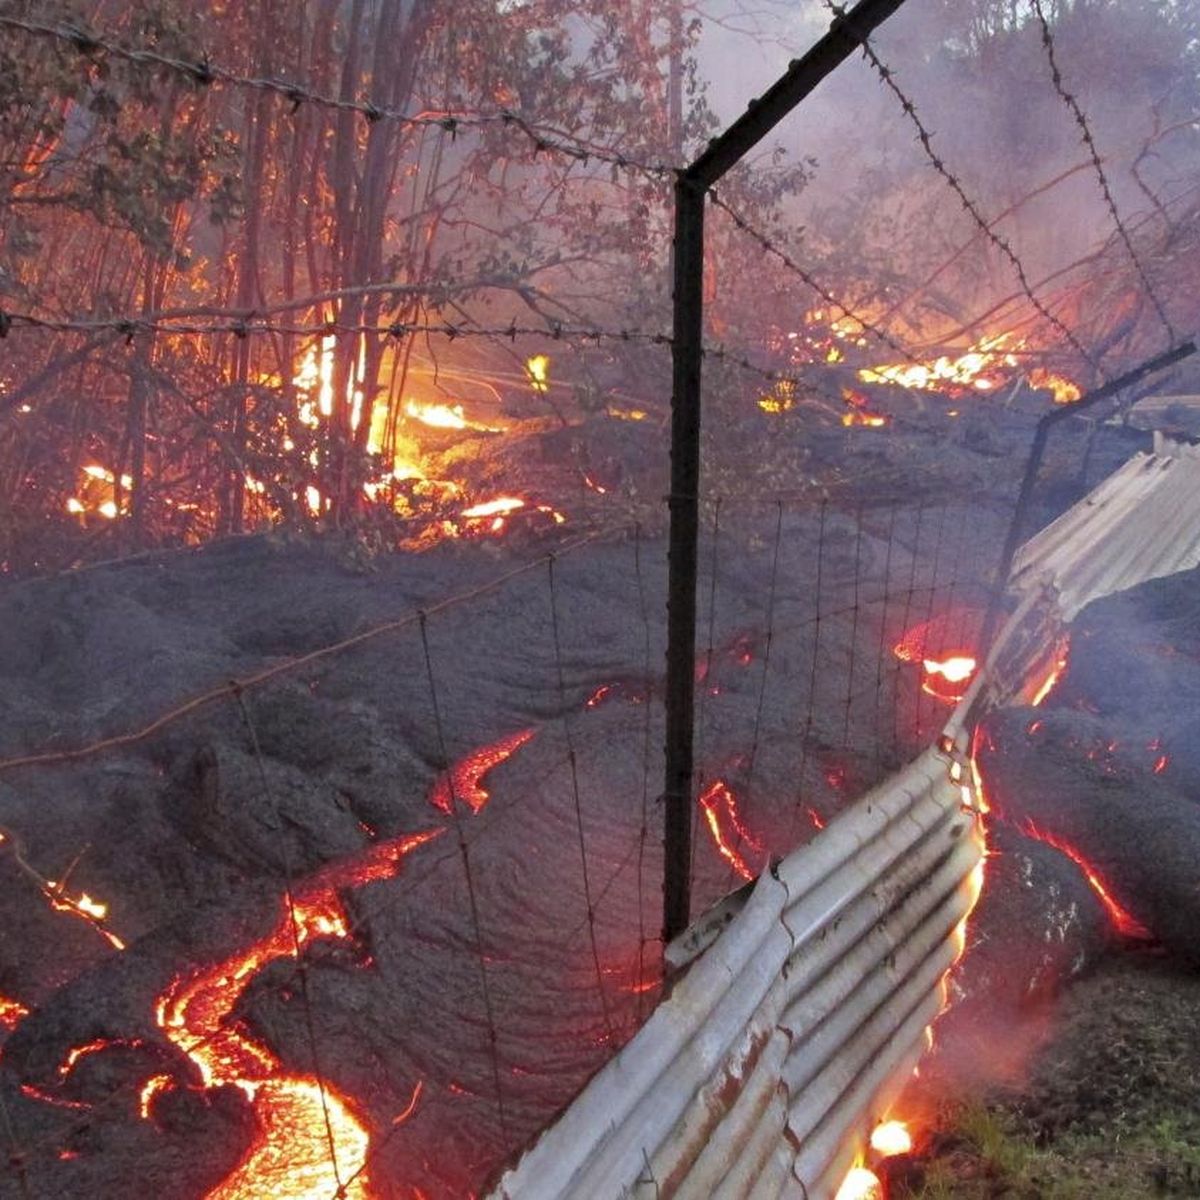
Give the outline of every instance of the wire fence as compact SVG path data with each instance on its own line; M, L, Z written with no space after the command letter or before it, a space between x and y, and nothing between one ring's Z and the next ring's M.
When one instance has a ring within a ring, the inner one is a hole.
M277 1187L298 1173L328 1197L365 1198L373 1178L423 1194L475 1193L639 1027L661 990L659 794L666 555L661 531L626 520L544 540L554 548L508 570L483 571L481 553L378 566L368 588L344 563L259 542L207 556L186 551L25 582L14 606L14 661L43 644L70 666L14 704L0 741L0 869L10 878L28 946L67 926L54 950L0 970L0 1030L7 1030L0 1095L9 1176L25 1200L90 1191L132 1151L150 1174L174 1163L191 1190ZM993 491L937 493L933 472L905 457L842 472L845 439L802 481L706 492L691 858L697 913L817 833L848 803L927 746L974 672L1008 511ZM442 289L371 283L256 310L212 306L111 317L0 309L0 336L69 334L89 353L176 337L433 339L674 348L665 332L567 321L400 320L363 322L289 317L359 294L438 307L463 301ZM0 27L150 71L447 135L501 127L537 151L666 180L677 172L514 112L408 113L195 59L178 58L67 24L0 15ZM915 128L926 157L1016 276L1026 302L1081 360L1099 372L1099 359L1033 287L1027 266L942 158L908 94L868 42L865 55ZM843 440L856 404L824 363L780 367L767 348L706 345L705 362L781 387L806 391ZM860 332L917 365L922 357L884 322L829 285L715 191L710 201L745 235ZM1047 22L1036 0L1055 88L1079 124L1114 224L1169 340L1176 334L1117 208L1086 116L1063 82ZM179 1167L179 1128L191 1121L211 1150ZM1080 487L1107 461L1092 426L1079 470ZM96 632L75 643L63 626L86 618ZM878 427L907 435L904 417L875 417ZM194 1098L205 1089L228 1097L225 1110Z

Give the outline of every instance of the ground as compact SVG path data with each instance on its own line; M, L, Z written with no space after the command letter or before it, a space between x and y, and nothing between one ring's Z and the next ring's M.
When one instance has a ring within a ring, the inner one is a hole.
M1112 955L1061 995L1050 1014L1045 1039L1033 1053L1021 1084L996 1089L985 1097L966 1097L955 1087L939 1093L939 1128L920 1145L914 1160L894 1163L891 1200L993 1200L1130 1200L1139 1196L1200 1197L1200 977L1151 950L1132 950Z

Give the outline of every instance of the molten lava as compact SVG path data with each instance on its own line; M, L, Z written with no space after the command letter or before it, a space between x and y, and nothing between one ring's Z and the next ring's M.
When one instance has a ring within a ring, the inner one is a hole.
M940 700L955 702L962 699L977 668L977 661L972 655L954 654L942 660L922 659L924 673L921 686L924 692Z
M862 1166L856 1166L850 1170L836 1193L835 1200L883 1200L884 1195L882 1182L875 1173Z
M117 950L121 951L126 948L123 940L106 926L105 921L108 910L107 904L94 900L85 892L74 898L66 892L64 885L48 879L43 890L52 907L57 911L78 917L86 921Z
M527 729L510 735L465 757L437 780L430 794L430 803L448 815L453 812L453 799L465 803L477 814L481 811L489 799L489 793L482 787L482 780L491 771L509 758L534 736L534 730Z
M758 853L762 851L762 846L747 830L741 820L736 795L722 779L714 780L701 794L699 800L711 835L718 852L744 880L752 880L756 875L738 849L745 844ZM735 840L731 838L725 826L726 820L735 836Z
M1142 940L1151 940L1150 931L1116 899L1109 886L1093 864L1089 862L1079 849L1060 836L1040 828L1032 820L1028 819L1019 827L1026 836L1050 846L1066 856L1079 867L1087 882L1102 903L1115 929L1124 937Z
M1030 702L1032 706L1036 707L1041 705L1053 690L1061 678L1068 664L1069 642L1064 640L1056 652L1053 662L1046 675L1037 687Z
M156 1019L167 1038L195 1064L206 1087L234 1085L251 1100L257 1127L254 1141L235 1170L209 1194L208 1200L367 1200L371 1193L365 1168L370 1140L364 1121L352 1102L315 1074L301 1075L286 1069L273 1050L254 1040L232 1014L243 995L261 969L282 958L297 959L314 939L352 937L339 892L396 876L406 856L444 831L436 829L375 843L347 861L326 865L298 887L282 904L271 931L223 960L174 979L156 1001ZM450 768L455 789L445 777L436 784L430 800L448 812L451 793L479 810L489 797L480 784L485 774L533 736L528 729L478 751ZM156 1093L171 1085L158 1075L142 1086L142 1113L149 1116ZM413 1107L421 1091L414 1091Z
M911 1153L913 1146L913 1140L906 1123L895 1119L882 1122L873 1129L870 1138L871 1149L881 1157L890 1157Z
M18 1001L0 994L0 1030L11 1033L29 1013L29 1009Z

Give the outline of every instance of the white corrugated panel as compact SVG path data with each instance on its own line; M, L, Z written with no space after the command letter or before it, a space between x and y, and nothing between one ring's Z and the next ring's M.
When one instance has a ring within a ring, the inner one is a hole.
M1200 566L1200 456L1194 448L1157 437L1154 454L1138 454L1079 503L1024 545L1015 559L1010 588L1019 593L1051 583L1057 588L1063 620L1070 621L1090 601L1148 580Z
M952 934L972 902L970 878L982 855L973 815L962 812L960 788L950 780L950 759L933 750L835 819L821 835L759 880L745 907L681 980L634 1039L594 1078L564 1116L499 1183L494 1197L686 1197L700 1200L805 1194L815 1200L832 1195L863 1131L863 1115L920 1053L924 1031L942 1005L941 979L956 952Z

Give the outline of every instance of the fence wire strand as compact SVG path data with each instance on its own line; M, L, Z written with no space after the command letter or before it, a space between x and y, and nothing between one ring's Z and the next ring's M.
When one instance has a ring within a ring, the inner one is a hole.
M222 84L270 93L287 101L295 111L305 104L336 112L357 114L369 124L387 121L409 129L439 129L453 138L460 132L498 126L516 132L528 142L534 153L552 153L584 165L594 161L659 179L671 178L678 168L662 162L641 161L634 156L596 144L508 109L491 112L448 111L409 113L362 99L332 97L294 80L246 75L216 63L207 53L196 59L181 58L144 47L125 46L112 35L101 34L67 22L39 21L0 14L0 26L68 46L87 59L101 54L141 68L178 74L200 89Z
M1082 142L1089 156L1105 203L1117 233L1132 263L1147 297L1150 301L1166 334L1168 348L1177 342L1177 334L1151 281L1144 263L1135 248L1128 230L1121 216L1089 122L1076 96L1067 89L1058 60L1055 41L1050 23L1044 11L1043 0L1031 0L1034 13L1039 24L1042 44L1046 54L1055 92L1067 107L1079 129Z

